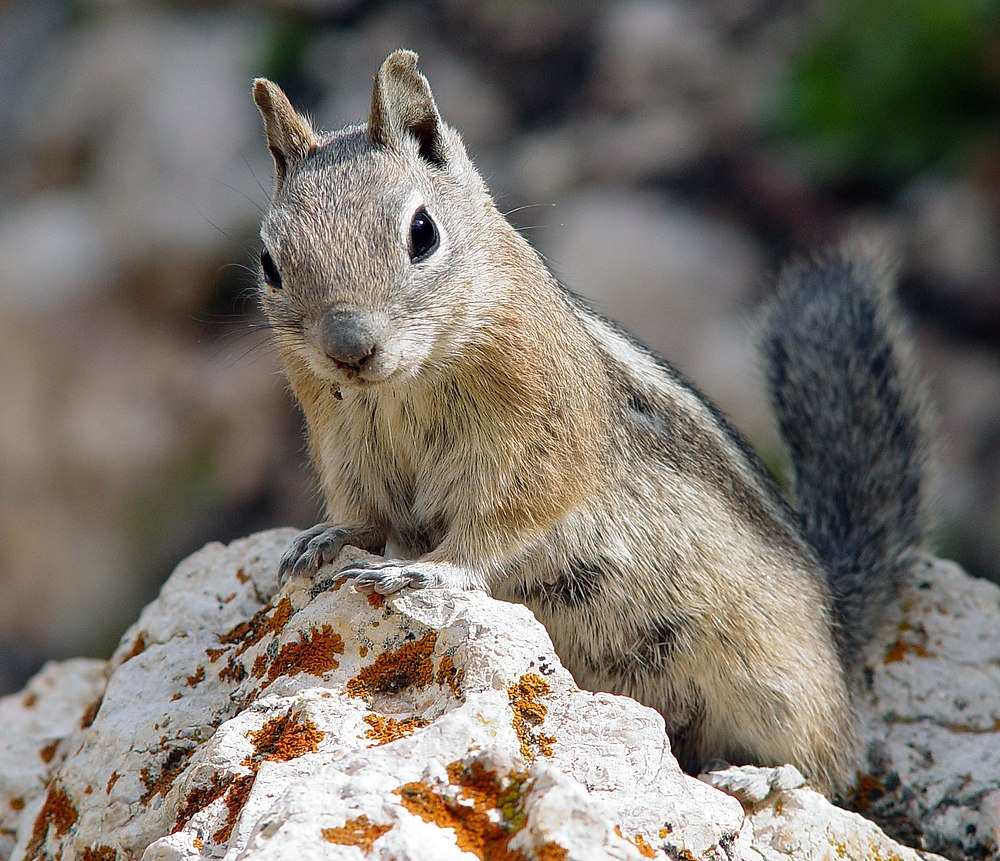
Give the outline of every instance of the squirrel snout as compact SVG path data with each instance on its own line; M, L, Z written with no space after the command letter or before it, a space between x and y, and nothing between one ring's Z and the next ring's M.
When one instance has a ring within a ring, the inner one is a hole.
M360 371L375 357L381 343L374 324L369 316L363 313L347 311L330 311L323 317L319 333L319 345L329 359L339 366L355 371Z

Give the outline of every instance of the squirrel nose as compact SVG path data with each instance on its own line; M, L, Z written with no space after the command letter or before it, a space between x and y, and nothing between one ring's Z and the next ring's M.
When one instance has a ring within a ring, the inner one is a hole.
M336 311L326 313L321 326L321 347L329 358L337 364L356 371L361 370L375 355L380 344L373 323L367 315L355 312Z

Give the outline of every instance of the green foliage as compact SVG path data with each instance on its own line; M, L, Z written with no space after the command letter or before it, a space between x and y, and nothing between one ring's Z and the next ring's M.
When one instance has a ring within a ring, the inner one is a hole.
M794 63L779 109L778 129L800 148L822 179L833 181L854 178L895 181L931 164L958 160L973 146L997 130L1000 113L1000 0L839 0L829 8L829 16Z
M291 14L279 14L273 19L268 35L267 52L262 65L262 74L284 86L289 86L294 83L300 71L303 55L308 44L310 28L304 20Z

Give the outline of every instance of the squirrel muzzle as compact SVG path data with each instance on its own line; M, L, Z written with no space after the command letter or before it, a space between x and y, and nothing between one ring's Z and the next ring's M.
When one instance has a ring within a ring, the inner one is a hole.
M341 311L329 311L321 320L318 334L320 347L328 358L337 366L348 371L359 372L372 363L381 346L381 338L371 317L363 312Z

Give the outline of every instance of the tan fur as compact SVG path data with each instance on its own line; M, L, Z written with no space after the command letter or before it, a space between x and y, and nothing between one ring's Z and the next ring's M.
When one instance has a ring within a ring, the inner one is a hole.
M795 763L826 792L846 785L856 754L851 706L831 635L830 600L814 555L759 465L700 395L672 370L558 286L533 250L501 217L454 131L442 123L414 55L397 51L378 73L368 125L316 136L273 85L259 80L253 89L279 173L275 196L260 233L283 282L260 292L290 381L308 422L310 449L328 506L329 523L306 536L330 537L329 555L347 540L379 551L388 543L439 583L489 589L498 597L527 604L549 631L559 655L583 687L630 694L661 711L684 766L695 769L711 758L766 764ZM374 333L371 357L361 370L349 370L323 352L330 315L347 313ZM440 247L425 259L413 264L405 246L415 208L425 206L441 230ZM313 569L326 559L302 539L288 563L308 558Z

